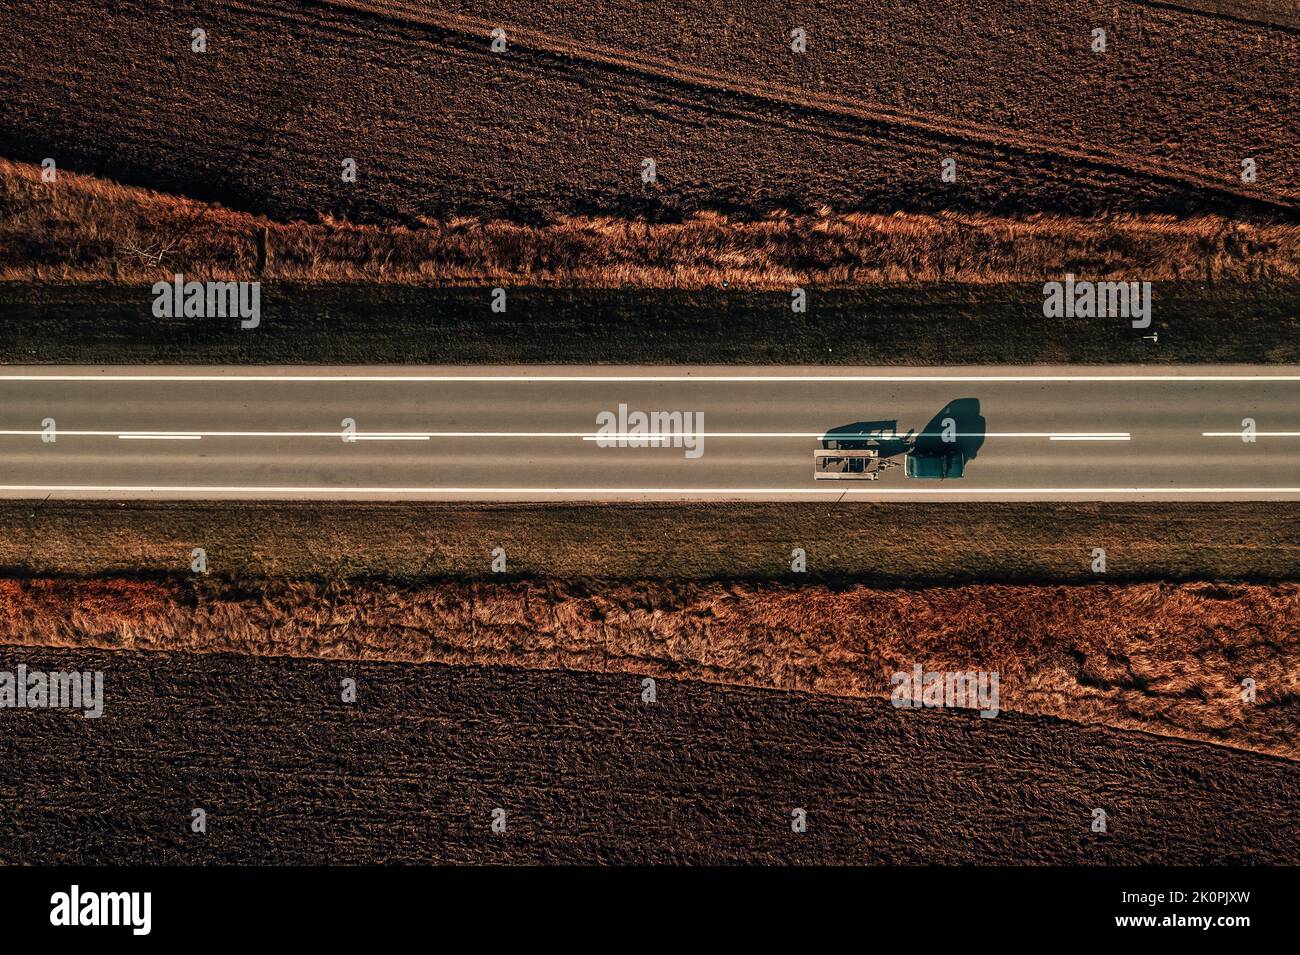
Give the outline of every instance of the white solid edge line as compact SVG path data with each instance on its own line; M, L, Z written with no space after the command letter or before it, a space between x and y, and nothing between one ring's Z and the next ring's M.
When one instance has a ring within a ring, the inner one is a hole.
M832 487L824 488L601 488L389 487L242 486L56 485L0 485L0 492L18 491L37 492L127 492L309 494L528 494L557 495L642 495L667 494L680 496L737 494L742 495L841 495L852 493L876 496L894 494L968 494L972 495L1069 494L1211 494L1276 493L1300 494L1300 487L1231 487L975 488L971 487L899 488Z
M982 382L1283 382L1300 381L1300 374L1276 375L1103 375L844 375L822 374L800 375L324 375L214 375L210 374L176 375L0 374L0 381L205 382L381 382L408 383L430 382L543 383L552 382L645 383L666 382L748 383L763 382L901 382L905 383Z
M1270 432L1256 431L1253 436L1260 437L1300 437L1300 432ZM1202 432L1202 436L1209 437L1227 437L1242 438L1245 433L1241 431L1236 431L1232 432Z

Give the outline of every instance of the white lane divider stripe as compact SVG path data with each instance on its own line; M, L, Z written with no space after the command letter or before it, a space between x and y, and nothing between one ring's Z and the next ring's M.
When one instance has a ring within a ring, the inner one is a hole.
M203 439L203 435L195 434L119 434L117 440L199 440Z
M118 433L117 438L125 440L201 440L201 435L197 434L183 433Z
M344 442L363 441L430 441L430 436L426 434L371 434L357 433L344 438Z
M1078 435L1053 435L1048 438L1052 441L1129 441L1132 436L1128 434L1096 435L1076 434Z

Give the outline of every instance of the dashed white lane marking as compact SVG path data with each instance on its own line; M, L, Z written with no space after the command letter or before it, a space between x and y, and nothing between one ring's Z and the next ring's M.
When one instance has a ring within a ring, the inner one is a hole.
M1130 434L1097 435L1078 434L1074 435L1053 435L1048 438L1052 441L1128 441L1132 438Z
M366 434L358 433L346 437L342 440L349 443L355 441L430 441L430 435L424 434Z
M118 433L117 438L125 440L201 440L201 435L189 433Z

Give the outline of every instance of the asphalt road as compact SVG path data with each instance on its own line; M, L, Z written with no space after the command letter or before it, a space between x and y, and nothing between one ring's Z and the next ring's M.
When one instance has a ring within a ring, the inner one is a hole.
M866 368L129 368L6 368L0 379L0 495L7 497L557 500L999 499L1003 500L1300 499L1300 369L1279 367L870 369ZM866 422L896 422L898 433L919 432L937 449L945 428L966 455L964 478L941 480L908 479L900 466L876 481L813 479L813 452L825 431ZM635 421L617 419L620 404L628 411L689 413L668 447L635 447ZM597 441L601 412L614 414L614 447ZM1245 417L1256 420L1256 441L1241 439ZM355 421L355 440L345 440L344 418Z

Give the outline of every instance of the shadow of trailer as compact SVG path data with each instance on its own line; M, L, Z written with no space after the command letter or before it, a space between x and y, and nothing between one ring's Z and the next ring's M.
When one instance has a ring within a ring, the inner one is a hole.
M896 419L859 422L830 429L821 438L819 448L814 451L814 478L818 480L878 480L882 472L900 464L891 458L909 449L912 435L898 435Z

